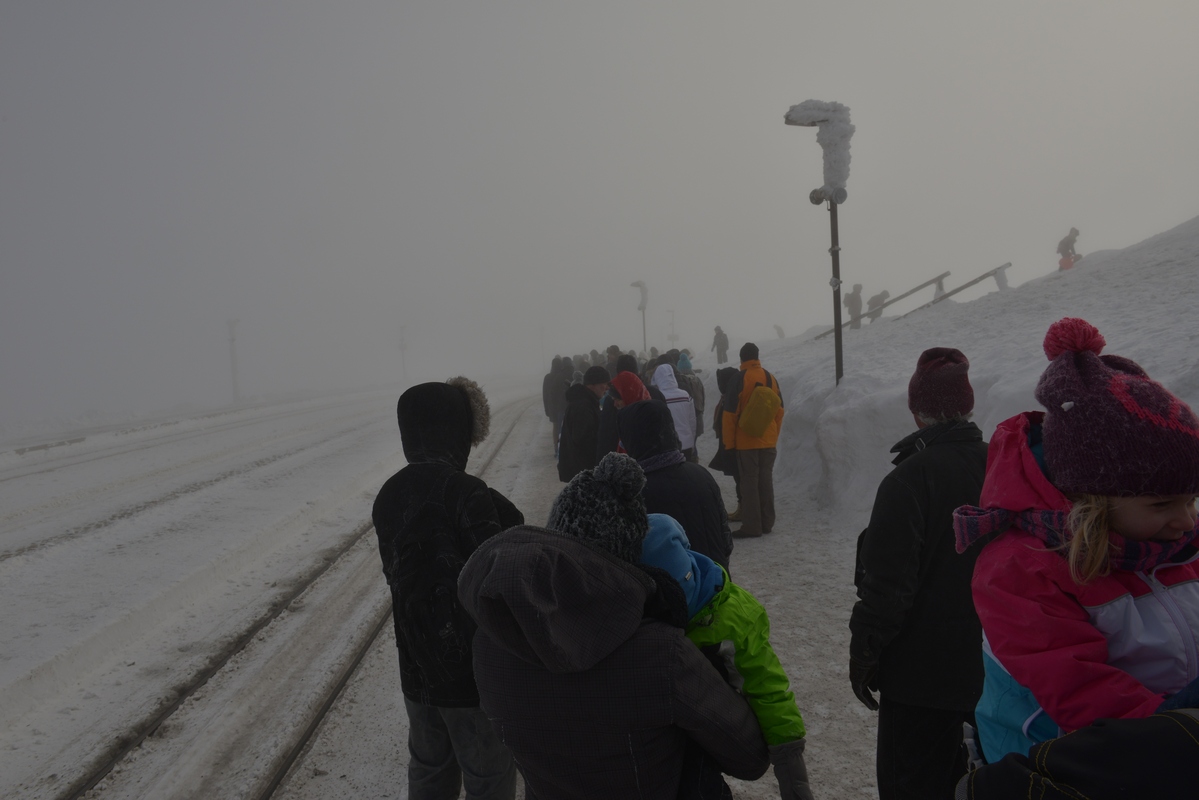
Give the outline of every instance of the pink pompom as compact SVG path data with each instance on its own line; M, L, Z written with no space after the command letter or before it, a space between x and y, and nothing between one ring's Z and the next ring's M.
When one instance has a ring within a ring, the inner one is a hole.
M1081 318L1072 318L1066 317L1052 324L1046 334L1043 345L1044 351L1050 361L1065 352L1076 352L1090 351L1098 355L1107 343L1096 327Z

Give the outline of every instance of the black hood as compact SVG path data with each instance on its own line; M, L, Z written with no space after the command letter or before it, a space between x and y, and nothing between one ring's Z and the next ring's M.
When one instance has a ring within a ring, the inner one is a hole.
M627 452L635 459L640 461L663 453L680 450L681 444L675 429L672 415L666 404L659 400L650 400L631 404L620 410L617 415L620 438Z
M465 470L472 443L474 424L470 400L461 387L447 383L424 383L410 388L401 395L398 402L397 413L404 454L409 464L434 462L446 464L460 470Z
M567 535L532 526L518 526L487 540L476 549L460 573L458 587L459 599L483 632L518 658L558 674L589 670L632 636L641 625L646 603L656 592L656 581L637 567Z
M722 396L727 392L730 382L735 378L739 371L736 367L725 367L717 369L716 376L718 391Z

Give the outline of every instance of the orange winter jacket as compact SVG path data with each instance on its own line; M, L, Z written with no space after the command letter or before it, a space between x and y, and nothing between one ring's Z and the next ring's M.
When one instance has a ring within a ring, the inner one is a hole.
M757 359L742 362L740 375L734 379L729 395L724 397L722 425L722 441L726 449L746 450L776 448L784 410L781 406L772 422L761 437L751 437L738 427L739 412L745 407L754 388L759 385L766 386L768 382L766 372ZM774 391L781 397L777 377L772 381ZM733 392L737 393L735 406L731 401Z

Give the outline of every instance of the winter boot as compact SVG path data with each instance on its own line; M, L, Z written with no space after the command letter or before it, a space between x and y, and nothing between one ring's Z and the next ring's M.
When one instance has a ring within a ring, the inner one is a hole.
M742 517L740 503L737 507L733 512L727 514L728 520L734 522L741 521Z

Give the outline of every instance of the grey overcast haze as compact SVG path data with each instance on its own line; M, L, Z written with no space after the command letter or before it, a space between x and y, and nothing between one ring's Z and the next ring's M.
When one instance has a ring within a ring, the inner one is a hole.
M949 269L948 289L1008 260L1012 284L1056 270L1055 244L1075 225L1082 254L1126 247L1199 215L1199 4L1193 1L1011 0L1004 2L557 2L141 0L61 3L8 0L0 4L0 370L3 381L0 433L42 420L71 424L231 402L228 320L236 318L240 387L243 398L399 385L401 325L407 381L526 372L534 393L552 354L642 345L635 279L649 284L648 343L665 347L672 314L680 346L707 351L716 324L738 345L831 322L828 213L807 200L823 174L815 130L783 125L787 108L809 98L846 104L855 124L847 201L840 210L843 279L894 294Z

